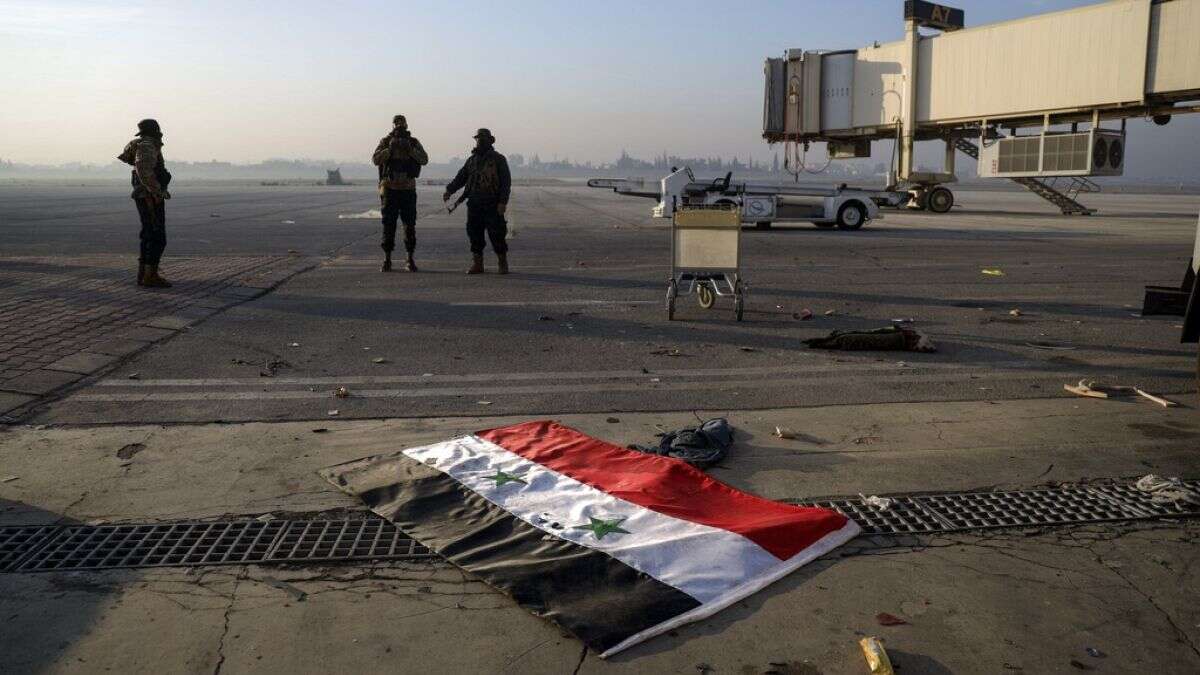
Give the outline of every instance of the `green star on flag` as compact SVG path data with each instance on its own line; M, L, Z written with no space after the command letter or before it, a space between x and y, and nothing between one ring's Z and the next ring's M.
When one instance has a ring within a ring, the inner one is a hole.
M589 516L590 524L577 526L572 529L584 529L589 530L595 535L598 540L603 539L607 534L614 533L618 533L629 534L630 532L620 527L621 523L627 518L621 518L610 520L605 520L592 517Z
M496 474L491 476L487 476L487 478L495 481L496 486L499 487L511 482L527 485L527 482L518 476L499 470L498 469Z

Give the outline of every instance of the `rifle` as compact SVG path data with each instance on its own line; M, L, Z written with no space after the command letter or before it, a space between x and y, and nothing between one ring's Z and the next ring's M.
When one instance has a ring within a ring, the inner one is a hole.
M463 202L467 200L468 196L468 192L464 189L461 194L453 204L447 207L448 211L448 214L452 214Z

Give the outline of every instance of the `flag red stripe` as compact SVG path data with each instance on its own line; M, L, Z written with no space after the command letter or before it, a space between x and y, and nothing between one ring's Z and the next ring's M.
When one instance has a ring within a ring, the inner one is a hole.
M636 452L591 437L551 421L537 421L479 432L478 436L540 465L624 500L669 516L734 532L754 542L781 560L787 560L826 535L843 527L848 519L833 510L787 505L740 492L718 481L680 460Z

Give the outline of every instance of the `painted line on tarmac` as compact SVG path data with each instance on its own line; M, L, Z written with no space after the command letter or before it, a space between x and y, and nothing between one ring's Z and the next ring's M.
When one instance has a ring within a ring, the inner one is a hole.
M452 302L447 304L451 306L464 307L524 307L602 305L643 305L660 304L660 300L615 300L582 299L578 300L517 301Z
M709 380L665 381L653 382L649 378L638 381L561 384L505 385L462 387L422 387L402 389L351 389L348 398L337 398L329 388L318 391L294 390L233 391L229 390L163 391L81 394L68 398L69 402L146 402L225 401L313 400L346 401L354 399L397 398L439 398L565 394L589 395L604 392L655 392L667 395L677 392L701 390L726 392L733 389L759 390L776 387L813 386L820 381L845 380L845 375L839 372L805 378L765 378L713 381ZM966 373L947 373L940 376L921 378L921 385L936 382L978 382L977 376ZM873 375L867 384L904 384L912 381L910 372ZM988 382L1006 380L1039 379L1038 375L1025 372L990 374Z
M664 378L693 378L700 377L712 379L758 375L799 375L829 373L844 375L887 372L901 370L908 372L956 370L975 373L1000 368L1027 368L1036 364L1029 361L1006 361L981 365L950 363L908 363L902 367L891 361L882 363L871 362L814 364L794 366L769 366L736 368L656 369L648 372L641 370L523 372L425 375L354 375L315 377L154 379L142 380L108 379L98 382L96 386L125 388L269 386L354 385L390 384L448 384L452 383L587 380L602 380ZM816 355L804 355L812 359Z

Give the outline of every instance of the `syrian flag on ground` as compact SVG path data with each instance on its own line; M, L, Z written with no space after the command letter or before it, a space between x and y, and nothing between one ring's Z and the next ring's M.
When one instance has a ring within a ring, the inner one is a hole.
M525 608L560 625L605 657L679 626L710 615L759 590L856 536L860 527L835 511L786 505L739 492L679 460L636 452L598 440L553 422L539 421L490 430L441 443L363 459L323 470L322 475L429 548L512 597Z

